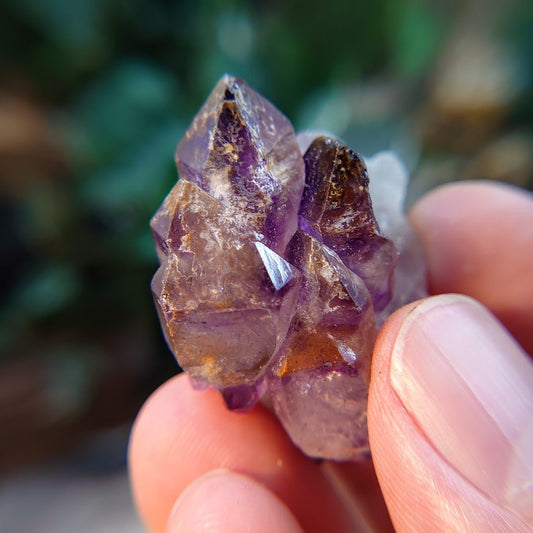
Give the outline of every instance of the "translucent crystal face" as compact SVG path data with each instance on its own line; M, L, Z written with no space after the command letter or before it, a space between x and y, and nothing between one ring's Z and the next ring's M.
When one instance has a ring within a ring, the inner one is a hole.
M292 440L308 455L339 460L365 458L368 448L366 409L371 357L377 328L394 308L423 295L424 273L421 253L401 211L402 166L389 153L370 160L384 186L375 187L379 198L379 219L385 221L388 235L382 234L372 208L367 171L362 158L334 138L306 133L297 140L289 120L243 81L227 75L220 80L177 147L176 160L180 178L150 222L160 263L151 286L166 339L180 365L199 387L214 386L221 391L229 408L244 411L250 409L268 389L274 409ZM391 207L387 208L386 195L391 195Z

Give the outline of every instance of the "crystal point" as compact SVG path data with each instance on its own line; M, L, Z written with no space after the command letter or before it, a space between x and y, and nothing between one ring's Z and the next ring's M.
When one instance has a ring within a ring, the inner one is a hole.
M337 140L330 137L318 137L310 145L304 155L306 174L306 181L299 212L300 218L318 239L337 253L344 263L354 272L363 279L372 294L376 309L381 310L391 298L391 279L397 260L398 253L394 243L381 233L373 212L369 191L369 180L364 162L356 153Z
M363 459L368 456L366 410L372 351L377 329L396 307L424 295L424 267L420 249L401 210L403 199L398 183L405 179L405 171L391 154L368 160L370 172L382 182L369 185L376 198L376 216L370 198L368 173L363 159L339 141L321 133L306 132L297 140L289 120L270 103L241 80L226 74L213 90L177 147L176 161L180 178L152 219L151 226L160 265L152 281L152 291L167 343L197 389L213 386L220 390L229 410L248 411L268 390L275 412L294 443L310 456L341 460Z
M244 81L226 74L218 83L194 120L178 146L176 153L176 161L180 177L197 184L206 192L223 203L235 207L243 218L262 236L265 244L277 252L282 252L296 228L299 203L304 182L304 168L295 134L289 120L269 102L253 90Z

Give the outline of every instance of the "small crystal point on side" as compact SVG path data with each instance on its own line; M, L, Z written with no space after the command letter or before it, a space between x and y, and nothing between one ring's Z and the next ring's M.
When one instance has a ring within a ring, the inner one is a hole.
M384 308L391 296L391 280L398 254L394 243L382 234L373 213L368 187L369 183L366 168L361 158L353 151L337 140L329 137L319 137L313 141L304 155L306 174L306 181L299 212L301 219L305 220L322 242L338 254L347 267L363 279L371 293L376 311Z
M241 385L222 389L222 395L228 409L238 412L247 412L252 409L264 393L264 380L259 380L256 384L248 385Z

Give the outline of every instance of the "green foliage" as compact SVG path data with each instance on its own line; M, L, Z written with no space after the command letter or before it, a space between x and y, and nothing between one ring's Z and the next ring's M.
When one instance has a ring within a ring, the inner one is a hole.
M400 76L418 76L428 71L432 62L435 58L444 34L444 22L437 12L426 3L418 1L406 2L398 0L389 3L388 32L390 45L390 61L392 66Z

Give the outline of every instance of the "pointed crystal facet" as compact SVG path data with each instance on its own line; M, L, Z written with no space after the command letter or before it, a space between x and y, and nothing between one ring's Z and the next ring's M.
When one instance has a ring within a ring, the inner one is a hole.
M276 290L279 290L287 284L294 276L294 271L290 264L277 254L260 242L255 242L256 249L260 255L264 265Z
M297 213L304 181L304 168L293 128L288 119L269 102L253 90L243 80L227 75L220 80L179 144L176 153L176 160L180 177L196 183L213 197L240 210L264 243L278 253L282 252L297 226Z

